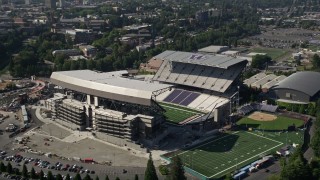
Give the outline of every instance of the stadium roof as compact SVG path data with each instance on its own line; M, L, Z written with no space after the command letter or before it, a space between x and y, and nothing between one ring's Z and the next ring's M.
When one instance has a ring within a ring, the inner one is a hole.
M203 52L208 53L218 53L223 49L229 49L229 47L227 46L220 46L210 45L212 46L208 46L201 49L198 49L198 52L202 52L203 54Z
M97 72L88 70L77 70L75 71L67 71L53 72L51 76L51 81L52 83L63 87L69 89L95 96L131 103L145 105L151 105L151 97L153 92L158 90L167 88L172 86L168 85L156 83L151 83L146 81L142 81L123 77L123 75L127 75L128 71L101 72Z
M212 55L206 54L207 55L202 54L189 52L173 51L166 51L154 57L157 59L167 60L169 61L186 63L193 64L222 68L226 69L232 66L241 62L245 62L248 60L242 59L241 59L229 56L216 55Z
M316 93L320 91L320 73L316 72L305 71L303 72L298 72L296 73L291 75L285 79L276 84L273 88L274 89L291 89L302 92L310 96L314 96Z

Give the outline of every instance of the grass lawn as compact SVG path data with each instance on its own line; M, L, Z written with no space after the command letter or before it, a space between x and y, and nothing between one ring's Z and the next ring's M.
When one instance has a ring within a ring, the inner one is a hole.
M297 119L290 118L282 116L278 116L274 121L259 121L251 119L247 117L245 117L241 119L237 122L237 125L246 126L244 127L253 128L268 130L285 130L289 127L288 126L295 124L296 127L300 127L303 126L304 122L304 121Z
M252 52L261 53L265 53L270 56L273 60L278 60L276 59L283 57L281 56L285 56L288 53L290 52L282 49L268 48L254 48L250 51Z
M185 166L208 178L219 178L225 175L243 167L259 159L264 156L272 153L278 150L287 143L294 142L298 144L302 144L303 131L282 133L266 132L265 133L259 132L235 131L237 132L226 133L214 139L187 150L169 154L163 156L170 158L176 155L180 156Z
M170 104L164 103L159 103L166 111L164 114L166 117L168 121L170 121L174 123L178 123L184 120L197 114L203 114L203 113L198 111L182 107Z

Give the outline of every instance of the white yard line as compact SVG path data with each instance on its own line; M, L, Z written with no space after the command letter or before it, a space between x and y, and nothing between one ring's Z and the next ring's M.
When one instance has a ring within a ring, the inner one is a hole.
M262 152L252 157L238 163L232 166L217 173L209 177L210 178L211 178L228 170L240 164L256 157L259 156L259 155L271 150L283 144L282 142L281 144L280 144L268 149L268 150Z
M239 132L240 131L237 131L233 133L226 136L224 136L220 138L216 139L212 141L210 141L206 143L199 146L197 146L193 148L190 149L178 154L179 155L183 154L190 151L191 150L204 146L211 143L219 140L230 136Z
M270 140L275 142L283 144L282 143L282 142L277 141L263 136L250 132L246 132L256 136Z

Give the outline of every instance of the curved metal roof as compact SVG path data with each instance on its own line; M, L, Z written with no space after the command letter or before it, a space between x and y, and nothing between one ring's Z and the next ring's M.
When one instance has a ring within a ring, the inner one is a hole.
M162 89L167 88L172 86L169 85L154 83L127 78L122 77L123 74L127 74L127 71L121 71L107 72L101 73L93 71L87 70L76 70L74 71L67 71L53 72L50 78L52 83L63 87L69 89L100 97L131 103L144 105L151 106L151 100L152 92Z
M276 84L273 88L274 89L290 89L299 91L304 93L310 96L314 96L316 93L320 91L320 73L316 72L306 71L302 72L298 72L294 74L291 75L285 79Z

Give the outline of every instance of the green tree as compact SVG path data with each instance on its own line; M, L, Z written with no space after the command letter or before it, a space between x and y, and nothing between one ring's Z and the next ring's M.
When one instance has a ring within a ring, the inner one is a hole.
M75 180L81 180L81 177L79 173L77 173L74 179Z
M139 180L139 178L137 174L135 174L135 176L134 180Z
M37 177L34 169L33 166L30 172L30 178L32 179L36 179L36 177Z
M13 169L11 164L9 161L7 165L6 172L9 172L7 173L12 174L13 173Z
M62 175L61 174L57 174L55 179L58 180L63 180Z
M69 174L67 174L65 180L70 180L71 179Z
M313 68L316 68L314 69L320 68L320 56L317 54L315 54L312 59Z
M266 55L261 55L257 54L259 55L255 55L252 59L251 67L254 68L262 69L263 68L271 61L271 57Z
M117 176L115 180L120 180L119 176L118 178Z
M50 180L54 180L54 177L51 171L48 171L47 176L47 178L45 179Z
M312 174L311 170L308 164L306 159L303 157L303 153L301 149L302 148L297 148L294 153L293 153L289 159L289 160L288 164L284 166L282 170L280 175L281 179L288 180L293 180L310 179L312 178L311 174Z
M2 172L6 172L6 167L4 163L2 162L0 162L0 171Z
M154 166L152 158L151 153L149 155L149 159L147 163L147 167L145 171L145 175L144 179L147 180L158 180L158 178L156 172L155 166Z
M180 157L178 156L174 156L172 160L173 161L172 163L172 167L170 173L170 179L173 180L186 180L186 178L184 174L184 171L182 161Z
M108 174L107 176L106 174L105 180L109 180Z
M84 176L84 180L91 180L91 178L89 174L86 174L85 178Z
M16 169L12 169L14 170L14 174L19 175L20 175L20 170L18 168L14 168Z
M96 176L95 180L99 180L99 178L100 177Z
M26 178L28 177L28 171L26 166L24 163L22 170L22 176Z
M41 180L45 180L44 176L44 172L41 170L39 175L39 179Z
M314 155L317 157L320 157L320 131L318 128L315 132L315 133L311 140L310 146L313 150L314 151Z

